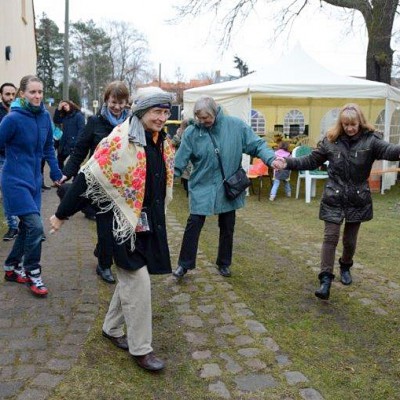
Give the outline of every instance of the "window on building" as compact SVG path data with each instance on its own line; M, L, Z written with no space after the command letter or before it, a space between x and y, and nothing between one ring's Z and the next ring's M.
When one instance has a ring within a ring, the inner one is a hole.
M305 129L304 117L303 113L295 109L290 111L285 115L284 119L283 132L285 136L294 137L304 133Z
M340 109L338 108L334 108L326 113L321 120L320 129L320 136L319 140L322 140L325 136L327 132L336 122L339 115Z
M258 110L252 109L251 112L251 126L253 130L254 130L256 134L262 136L266 134L266 122L264 117Z

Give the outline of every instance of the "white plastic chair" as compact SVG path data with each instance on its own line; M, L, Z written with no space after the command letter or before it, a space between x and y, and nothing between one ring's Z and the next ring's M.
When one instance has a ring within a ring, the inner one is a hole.
M300 171L299 169L296 190L296 198L299 198L300 184L302 178L305 182L305 203L311 203L311 197L316 197L316 181L319 179L327 179L329 174L325 171L319 170L308 170ZM310 154L312 152L312 148L308 146L299 146L294 148L292 152L292 157L296 158Z

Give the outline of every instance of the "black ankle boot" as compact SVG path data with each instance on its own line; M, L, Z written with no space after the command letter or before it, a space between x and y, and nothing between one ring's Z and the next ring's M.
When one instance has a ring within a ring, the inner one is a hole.
M319 289L315 291L315 296L321 299L325 300L329 299L330 293L331 282L333 281L334 277L335 276L331 273L327 272L321 272L318 276L318 277L320 281L321 285Z
M349 285L352 283L352 279L350 271L350 269L353 265L353 262L349 263L343 263L340 257L339 261L340 267L341 283L344 285Z
M96 270L97 275L99 275L104 281L108 283L113 284L115 283L115 280L111 272L111 270L108 266L108 268L100 267L100 265L97 265Z

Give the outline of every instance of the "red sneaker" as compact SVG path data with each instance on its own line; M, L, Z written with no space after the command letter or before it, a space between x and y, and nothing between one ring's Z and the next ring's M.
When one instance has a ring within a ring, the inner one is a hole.
M6 271L5 274L5 280L12 282L20 283L22 284L27 283L31 280L26 276L25 271L23 268L19 268L11 271Z
M28 275L29 280L28 284L32 293L37 296L41 297L45 297L48 293L48 288L44 285L41 276L40 271L39 269L39 273L34 273L37 271L31 271Z

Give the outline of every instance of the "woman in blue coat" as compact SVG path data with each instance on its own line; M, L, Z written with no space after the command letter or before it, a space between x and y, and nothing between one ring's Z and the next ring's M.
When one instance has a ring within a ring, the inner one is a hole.
M48 290L42 280L40 263L43 226L40 214L41 210L41 187L42 183L41 164L43 158L48 162L50 169L50 177L55 183L62 178L62 173L58 166L53 143L53 134L50 114L46 110L43 103L43 84L40 79L32 75L28 75L21 79L18 97L11 105L10 113L5 117L0 125L0 147L5 149L6 158L2 178L2 185L5 211L9 214L19 216L19 234L5 262L5 279L8 281L28 284L33 294L40 296L47 296Z
M56 124L62 124L62 128L63 134L60 139L58 144L57 153L58 162L60 169L63 169L65 160L69 157L73 150L78 139L83 133L85 126L85 118L79 107L73 101L61 101L54 114L53 121Z

